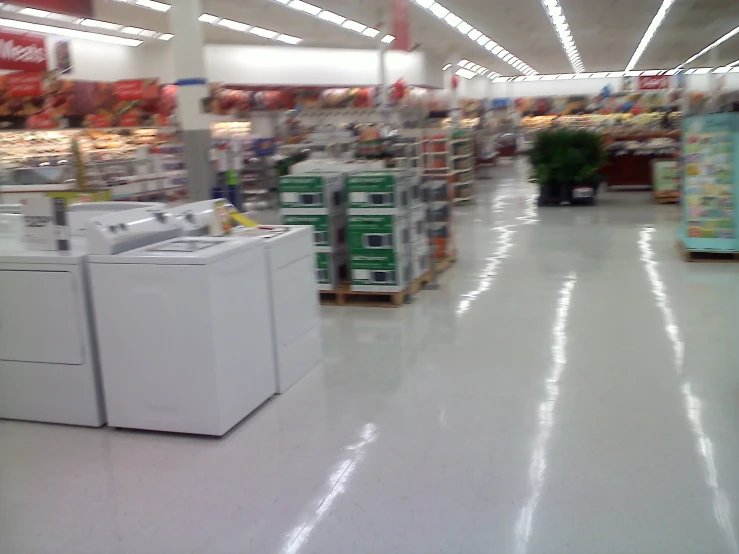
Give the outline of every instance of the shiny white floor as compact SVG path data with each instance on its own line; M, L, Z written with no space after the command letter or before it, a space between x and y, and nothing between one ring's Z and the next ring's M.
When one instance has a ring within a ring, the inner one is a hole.
M535 208L532 189L510 168L499 168L496 182L481 181L478 204L457 209L460 261L442 280L442 290L424 292L414 305L400 309L324 308L327 363L283 396L273 400L223 440L0 422L0 554L180 554L184 553L419 554L580 554L739 553L739 264L684 264L674 250L677 207L650 205L647 194L621 193L606 196L597 208Z

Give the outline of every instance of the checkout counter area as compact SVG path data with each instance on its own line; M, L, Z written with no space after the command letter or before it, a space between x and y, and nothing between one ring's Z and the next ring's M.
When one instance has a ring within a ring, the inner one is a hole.
M107 425L124 428L222 436L268 399L285 392L322 360L320 309L315 279L312 227L273 226L232 228L223 202L211 200L169 209L160 204L113 203L70 206L68 214L70 245L66 251L32 250L19 232L24 226L17 206L0 208L0 418L91 426Z

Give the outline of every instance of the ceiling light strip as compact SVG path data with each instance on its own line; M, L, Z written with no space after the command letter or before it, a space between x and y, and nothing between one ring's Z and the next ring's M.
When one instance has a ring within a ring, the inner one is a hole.
M537 72L527 64L523 62L498 45L497 43L488 37L438 2L431 0L414 0L416 4L438 18L454 28L469 39L473 41L516 69L527 75L537 74ZM507 55L509 59L505 59Z
M465 59L462 59L457 63L458 69L455 74L469 79L479 75L483 76L492 80L499 77L500 74L490 70L490 69ZM450 64L446 64L443 69L445 71L452 65Z
M212 14L204 13L199 16L198 20L204 23L242 33L255 35L265 39L276 40L288 44L295 45L303 41L301 38L279 33L274 31L225 18L221 18Z
M174 35L167 33L160 33L155 31L133 27L126 26L119 24L88 18L81 18L53 12L31 8L25 8L9 4L0 3L0 10L17 14L45 20L45 22L59 22L89 29L98 29L133 35L139 38L153 38L167 41L171 39ZM81 32L91 32L86 30Z
M0 26L45 34L57 35L69 37L129 46L139 46L142 42L141 40L125 38L116 36L77 30L23 21L4 19L0 19Z
M561 45L565 52L575 73L579 73L583 71L584 67L580 57L579 52L575 44L567 21L561 6L558 0L541 0L546 10L557 35Z
M652 38L664 20L669 9L675 0L663 0L663 1L658 11L655 15L635 51L625 70L626 71L631 71L638 62Z
M162 13L167 12L171 8L170 4L156 0L112 0L119 3L127 4L139 7L146 8L150 10L155 11Z
M691 63L708 52L712 50L724 42L735 36L735 35L739 34L739 26L730 31L708 46L695 55L690 58L683 63L678 66L678 69L683 67Z
M326 10L302 0L272 0L282 5L312 16L316 18L333 24L347 30L355 32L363 36L373 39L380 34L380 30L367 26L360 22L349 19L332 11ZM381 39L383 43L391 43L396 37L386 34Z

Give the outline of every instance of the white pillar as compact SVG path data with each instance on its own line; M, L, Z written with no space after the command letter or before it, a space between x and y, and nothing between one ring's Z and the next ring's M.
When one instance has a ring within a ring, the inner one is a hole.
M456 51L452 51L447 59L446 63L450 63L451 67L447 70L447 74L445 82L445 87L447 88L449 96L449 117L451 118L453 127L457 127L461 118L461 112L459 106L459 88L454 88L452 84L456 72L459 68L458 63L460 59ZM458 76L457 77L458 84L461 84L462 78Z
M200 200L210 197L210 189L215 183L215 173L209 158L211 144L210 129L211 117L203 112L201 102L209 93L206 75L202 24L198 19L202 12L201 0L176 0L168 12L171 32L175 35L172 40L174 52L175 82L178 86L178 104L177 117L182 130L188 174L188 189L193 200Z

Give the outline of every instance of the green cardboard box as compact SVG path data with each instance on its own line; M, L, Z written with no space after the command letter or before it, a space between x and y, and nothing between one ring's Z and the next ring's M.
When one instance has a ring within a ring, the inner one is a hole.
M395 251L401 254L409 252L411 237L409 225L409 219L407 215L357 215L361 210L351 212L348 218L348 244L351 255L372 254L378 251L389 252Z
M410 204L409 178L403 170L385 170L373 172L364 172L351 175L347 178L347 190L350 210L372 210L376 213L400 213L406 210Z
M373 252L351 253L350 258L351 280L351 290L359 292L397 292L406 289L410 283L412 270L412 264L409 257L390 250Z
M281 204L283 214L290 215L309 214L326 214L346 208L346 199L344 177L338 173L323 173L319 174L307 174L284 176L279 178L279 188Z
M316 276L317 285L319 290L331 290L336 288L344 281L348 274L348 263L346 251L341 251L337 252L316 252L315 256Z
M326 252L330 252L342 248L346 249L347 225L346 216L344 212L335 212L330 214L291 214L283 215L282 220L283 224L288 225L311 225L314 229L314 240L317 251Z

